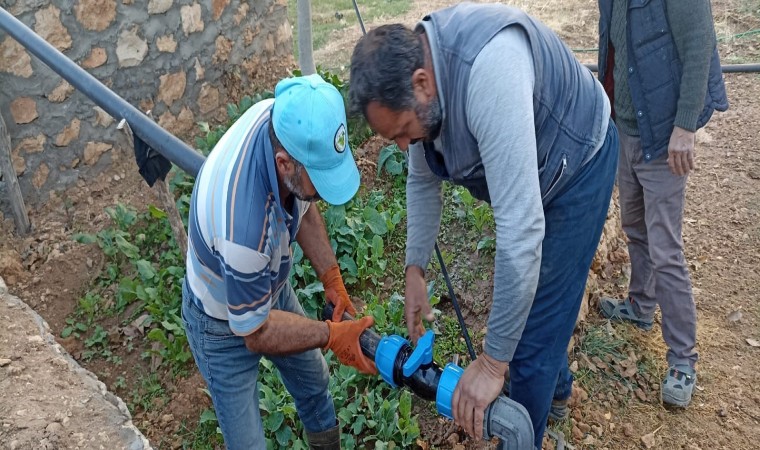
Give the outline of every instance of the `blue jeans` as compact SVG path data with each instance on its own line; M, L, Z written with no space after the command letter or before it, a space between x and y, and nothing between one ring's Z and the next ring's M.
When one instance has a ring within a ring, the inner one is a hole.
M575 174L575 179L567 186L544 208L545 222L545 237L542 244L542 258L536 294L522 335L510 365L510 398L525 406L533 423L536 447L540 449L552 400L566 399L571 395L573 378L568 368L567 347L571 337L584 293L589 270L606 218L614 182L618 158L618 140L616 128L611 120L604 145L592 159Z
M199 370L206 382L211 395L220 427L228 450L265 449L266 445L259 408L258 369L262 355L251 352L246 347L243 338L232 333L227 322L207 316L191 299L193 294L184 282L182 315L190 347ZM333 401L328 389L329 375L326 362L318 348L301 353L279 357L267 356L275 365L285 386L294 399L299 416L307 432L321 432L334 427L337 423ZM305 315L289 282L282 290L273 308L302 315Z

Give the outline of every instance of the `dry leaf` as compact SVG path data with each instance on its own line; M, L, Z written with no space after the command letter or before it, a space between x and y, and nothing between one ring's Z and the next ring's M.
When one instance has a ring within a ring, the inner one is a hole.
M134 327L141 335L144 334L144 329L146 325L150 325L151 319L151 315L147 313L144 313L130 324L130 326Z
M580 357L583 364L583 365L594 373L598 373L598 368L594 363L590 361L587 355L581 352Z
M593 356L591 360L596 367L604 369L607 368L607 364L597 356Z
M747 338L746 341L750 346L755 347L760 347L760 341L751 338Z
M627 369L628 368L637 366L636 365L636 361L629 358L629 359L624 360L619 363L622 367Z
M581 443L584 445L591 446L595 445L597 443L596 438L589 434L585 438Z

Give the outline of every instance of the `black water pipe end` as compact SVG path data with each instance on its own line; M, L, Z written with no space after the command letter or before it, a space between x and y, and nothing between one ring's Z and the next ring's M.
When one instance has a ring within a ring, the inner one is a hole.
M381 339L379 335L372 330L366 329L360 336L359 340L362 353L373 362L375 361L375 357L378 345ZM331 320L334 312L334 306L327 301L322 311L322 320ZM343 315L343 320L355 320L352 316L345 312Z
M393 375L394 381L397 385L407 387L418 396L423 399L430 401L436 401L438 386L442 371L435 362L421 365L411 376L405 377L403 373L403 367L413 353L411 345L405 344L399 351L398 355L394 363Z

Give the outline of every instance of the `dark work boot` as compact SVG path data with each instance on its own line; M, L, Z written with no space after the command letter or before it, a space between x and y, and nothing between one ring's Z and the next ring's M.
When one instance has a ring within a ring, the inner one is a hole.
M340 429L338 425L325 431L312 433L307 432L306 435L311 450L340 450Z

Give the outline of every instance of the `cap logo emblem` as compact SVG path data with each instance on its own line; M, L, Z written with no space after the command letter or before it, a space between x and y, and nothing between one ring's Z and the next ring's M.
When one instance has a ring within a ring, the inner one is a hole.
M345 126L341 123L336 132L334 138L334 145L336 152L341 153L345 152L346 144L346 131Z

